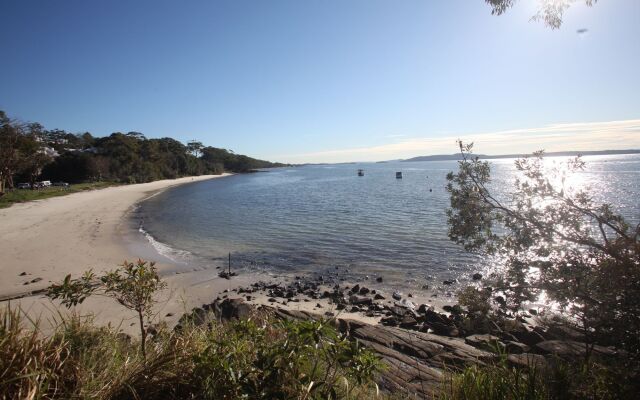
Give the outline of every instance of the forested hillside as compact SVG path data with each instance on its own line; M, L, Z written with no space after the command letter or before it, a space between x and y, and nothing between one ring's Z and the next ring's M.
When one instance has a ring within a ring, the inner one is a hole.
M218 174L225 172L246 172L256 169L283 166L282 164L259 160L224 149L206 146L199 142L191 142L186 145L172 138L148 139L140 132L114 133L105 137L95 137L89 132L74 134L58 129L48 130L38 123L25 123L13 121L0 109L0 193L4 192L5 188L13 188L17 182L33 183L39 180L64 181L71 183L103 181L112 181L126 183L138 183L191 175Z

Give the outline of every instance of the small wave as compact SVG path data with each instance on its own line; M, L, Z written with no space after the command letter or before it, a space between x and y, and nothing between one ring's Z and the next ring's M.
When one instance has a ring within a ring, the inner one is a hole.
M176 263L186 263L193 256L191 252L185 250L181 250L173 248L168 245L157 240L150 234L141 226L137 229L148 241L157 252L164 257Z

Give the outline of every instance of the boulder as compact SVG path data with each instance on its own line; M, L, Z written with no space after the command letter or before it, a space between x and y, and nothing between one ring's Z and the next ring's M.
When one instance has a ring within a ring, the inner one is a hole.
M568 359L583 358L586 354L586 344L584 343L570 340L550 340L538 343L532 348L542 354L553 354L561 358ZM594 345L592 351L592 355L599 357L615 357L618 353L613 349L604 346Z
M476 334L465 337L465 343L477 348L487 351L492 352L499 352L505 350L505 344L501 342L499 338L495 336L488 334Z
M435 334L444 336L453 337L457 337L459 334L458 328L453 325L450 325L438 322L432 322L427 325L433 330Z

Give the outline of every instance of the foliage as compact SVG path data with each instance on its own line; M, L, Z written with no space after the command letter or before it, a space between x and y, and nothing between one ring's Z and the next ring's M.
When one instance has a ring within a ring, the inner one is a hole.
M124 262L121 268L111 271L99 278L90 270L79 278L73 279L68 274L62 283L51 285L48 289L47 296L53 299L61 299L61 303L68 308L80 304L88 297L97 293L113 298L126 308L136 312L138 316L141 335L141 351L144 357L146 353L146 342L147 332L144 326L144 319L149 320L153 315L152 310L156 301L154 296L161 290L166 287L166 283L160 279L153 262L147 262L140 259L135 263Z
M459 304L467 309L469 313L475 313L477 312L483 315L488 315L491 310L491 306L490 302L491 296L491 291L484 289L479 289L473 286L467 286L459 292L457 296Z
M467 157L473 146L460 144L463 160L459 162L459 171L447 175L451 207L448 211L449 237L469 250L476 250L499 256L504 262L504 270L497 288L503 291L507 297L507 306L515 313L524 301L532 300L544 292L548 297L570 312L589 339L625 348L636 356L640 355L640 239L640 223L634 229L608 204L597 205L586 190L573 188L568 184L570 176L584 169L585 164L580 157L552 166L546 165L542 152L534 153L533 157L516 160L515 164L518 174L512 191L504 199L495 197L490 190L490 166L486 161Z
M527 366L511 366L506 355L502 354L497 362L484 365L476 364L458 372L454 371L449 372L443 382L439 400L571 400L598 399L634 399L638 389L637 377L631 375L619 365L589 362L568 363L559 359L549 359L546 364L536 364L533 357Z
M137 341L110 327L99 328L88 318L82 318L77 315L59 317L50 335L44 335L35 321L31 327L24 327L23 315L17 310L6 308L0 311L0 399L38 398L43 399L89 398L94 399L182 399L209 398L214 393L221 399L245 398L249 399L270 398L295 399L328 398L320 393L336 393L335 399L360 398L375 398L375 392L371 380L379 362L368 352L337 337L335 331L325 325L297 322L283 323L265 319L204 327L190 325L177 332L163 331L153 336L146 359L139 353ZM323 384L309 385L311 368L317 362L318 367L313 376L320 377L323 366L331 365L330 378ZM282 365L282 369L273 369L274 365Z
M200 142L192 141L185 145L172 138L148 139L141 132L115 133L105 137L95 138L88 132L73 134L60 129L46 130L42 125L35 123L26 124L11 120L0 110L0 193L4 192L5 185L10 189L14 187L14 180L19 178L32 183L39 179L74 183L100 181L115 181L123 183L140 183L163 179L206 174L220 174L226 171L235 172L247 172L260 168L274 167L283 165L236 154L229 150L205 146Z
M537 12L531 19L534 21L538 21L542 20L549 27L553 29L559 29L562 23L564 12L573 4L579 2L584 2L587 6L591 6L598 0L539 0L539 7ZM484 1L492 7L492 14L496 15L500 15L506 12L507 10L515 5L516 0L486 0Z
M43 135L42 128L39 124L23 124L10 120L3 111L0 111L0 195L4 193L6 185L11 189L14 184L13 179L16 174L21 174L27 178L29 182L33 183L45 164L50 161L50 156L46 155L42 140Z
M369 384L380 365L378 359L358 344L338 335L336 330L323 321L280 321L274 324L249 320L236 322L223 331L214 330L209 333L206 347L194 357L196 379L201 380L203 397L212 399L261 398L265 399L326 398L350 398L354 389Z

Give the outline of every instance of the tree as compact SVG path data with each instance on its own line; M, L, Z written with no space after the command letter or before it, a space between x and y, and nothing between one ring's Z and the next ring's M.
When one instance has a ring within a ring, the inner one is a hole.
M43 132L41 124L30 124L26 125L15 122L8 118L4 112L0 112L0 193L4 192L6 186L13 187L13 178L17 173L22 173L28 177L33 184L41 169L50 159L44 151L42 139Z
M202 143L203 142L195 141L189 141L187 145L187 151L192 155L196 157L200 157L202 154L202 150L204 147Z
M101 174L96 157L86 153L80 152L65 152L44 167L41 175L46 179L54 181L63 181L71 183L78 183L97 180Z
M490 164L470 155L473 146L459 142L463 158L456 173L450 172L447 177L451 208L447 210L450 239L468 249L498 256L505 263L496 288L502 290L508 299L506 306L515 313L524 301L532 300L544 292L574 317L589 338L623 347L636 356L640 356L640 223L634 229L608 204L597 204L585 190L571 187L567 182L571 175L584 169L586 163L579 157L551 167L544 160L542 151L516 161L517 177L511 192L499 197L490 190Z
M553 29L558 29L562 25L563 15L566 10L573 4L577 2L582 2L591 7L597 0L539 0L539 8L536 14L530 20L537 21L542 20L548 26ZM500 15L504 13L510 8L514 6L517 0L485 0L492 8L492 15Z
M21 161L21 157L18 148L21 137L21 133L19 127L12 123L3 111L0 110L0 194L3 194L6 186L13 187L13 176L18 169Z
M146 345L147 331L144 325L145 318L149 321L153 315L153 307L156 303L155 294L166 287L166 283L161 280L153 262L147 262L140 259L135 263L124 262L121 268L113 270L98 278L90 269L82 277L72 280L71 275L67 275L62 283L53 285L48 288L47 296L53 299L61 299L62 304L68 308L80 304L90 295L99 294L113 298L125 307L137 313L141 335L141 353L146 359Z

